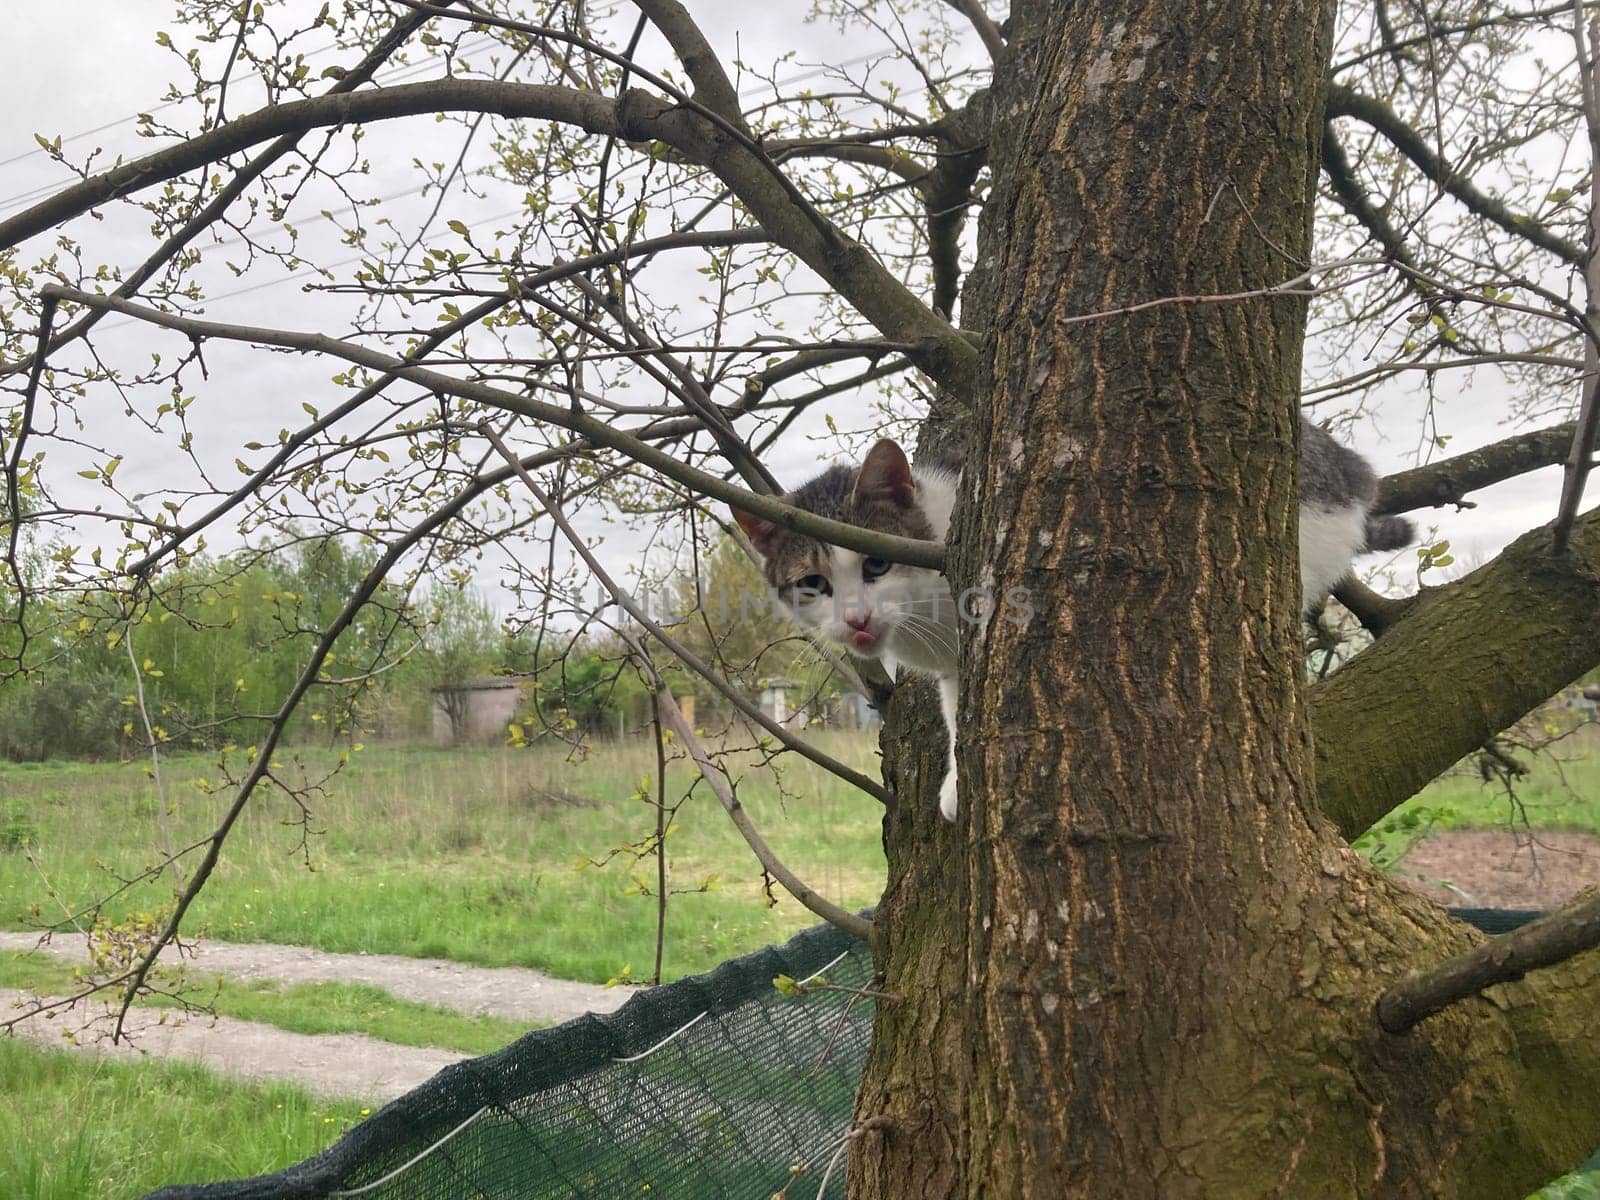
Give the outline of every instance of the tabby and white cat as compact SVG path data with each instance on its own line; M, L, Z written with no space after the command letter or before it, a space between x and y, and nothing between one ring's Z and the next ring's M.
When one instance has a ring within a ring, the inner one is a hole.
M799 624L865 658L880 658L891 674L900 665L936 678L949 741L946 772L940 791L940 813L953 822L958 810L954 750L958 695L957 652L960 611L946 579L937 571L894 563L818 541L736 509L732 513L762 557L767 581ZM1378 485L1367 462L1324 430L1301 419L1299 542L1304 607L1310 609L1346 574L1356 553L1400 549L1413 539L1412 525L1405 519L1370 515ZM945 541L960 475L946 466L912 466L895 441L876 442L859 468L837 464L782 498L789 504L827 518L904 537Z

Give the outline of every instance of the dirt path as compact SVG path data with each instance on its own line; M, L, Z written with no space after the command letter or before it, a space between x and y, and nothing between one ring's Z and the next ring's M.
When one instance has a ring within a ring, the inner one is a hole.
M1559 831L1460 830L1435 833L1411 848L1394 873L1442 905L1543 910L1560 906L1580 890L1600 884L1600 839L1586 833Z
M250 1079L293 1082L320 1096L384 1102L411 1090L446 1066L469 1056L449 1050L396 1045L360 1034L305 1035L260 1023L198 1015L179 1018L172 1011L137 1007L129 1013L133 1041L111 1044L109 1007L97 1004L51 1018L39 1015L18 1024L16 1034L41 1045L128 1059L150 1056L198 1061L218 1072ZM333 954L304 947L259 943L237 944L206 942L184 958L195 969L243 980L270 979L289 984L313 982L363 983L382 988L402 999L451 1008L469 1014L557 1024L589 1011L608 1012L620 1006L633 991L560 980L526 968L483 968L448 961L388 955ZM81 938L59 938L41 948L66 962L87 961ZM0 931L0 953L36 949L37 934ZM8 1017L31 999L18 991L0 989L0 1017ZM62 1038L62 1028L79 1031L76 1047Z
M194 969L243 980L272 979L288 984L319 982L359 983L379 987L402 999L447 1007L472 1015L488 1015L535 1022L560 1023L587 1012L610 1012L625 1002L632 990L561 980L527 968L486 968L443 960L387 955L336 954L305 947L262 943L203 942L183 960ZM87 962L81 938L59 936L43 949L68 962ZM0 951L26 951L38 946L37 934L0 931ZM172 966L179 960L170 948L161 961Z
M196 1015L176 1019L171 1011L136 1007L129 1012L128 1028L133 1038L113 1045L108 1038L113 1011L109 1005L97 1003L49 1018L41 1014L18 1023L16 1035L45 1046L133 1061L145 1056L196 1061L222 1074L294 1083L321 1097L387 1102L421 1084L440 1070L468 1055L439 1049L398 1046L359 1034L303 1035L258 1023ZM8 1016L20 1006L32 1007L32 999L21 992L0 988L0 1015ZM75 1047L63 1038L62 1029L75 1031Z

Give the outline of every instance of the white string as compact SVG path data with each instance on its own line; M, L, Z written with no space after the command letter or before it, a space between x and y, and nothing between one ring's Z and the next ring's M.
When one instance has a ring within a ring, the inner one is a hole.
M610 1061L616 1063L631 1063L639 1061L655 1053L667 1045L707 1016L709 1012L702 1012L680 1028L639 1054L625 1057L614 1057Z
M480 1108L433 1143L408 1160L371 1183L352 1189L336 1190L328 1193L330 1197L351 1197L363 1195L393 1180L441 1147L456 1136L489 1110L487 1106Z

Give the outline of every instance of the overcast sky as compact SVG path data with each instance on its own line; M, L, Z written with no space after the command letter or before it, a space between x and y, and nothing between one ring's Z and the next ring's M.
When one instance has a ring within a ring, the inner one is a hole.
M155 32L170 25L165 3L58 2L18 7L8 21L7 73L0 84L7 119L1 131L0 213L10 214L38 197L35 190L63 180L64 171L35 149L33 133L67 138L153 108L176 71L171 53L156 45ZM295 423L302 398L325 405L333 394L326 381L338 366L299 357L268 355L233 345L216 345L206 352L211 378L195 417L206 454L227 465L250 436L274 441L278 427ZM719 2L690 4L724 54L767 63L792 50L797 58L783 70L787 78L815 62L841 62L872 48L860 38L842 39L826 25L802 24L795 15L803 6ZM1477 494L1478 507L1462 512L1435 510L1417 515L1452 541L1461 562L1486 558L1517 533L1554 515L1560 472L1553 468ZM221 265L225 250L208 252L209 317L302 328L308 303L296 281L258 287L256 274L234 285ZM1356 425L1347 434L1383 474L1417 462L1423 394L1420 383L1390 388L1377 418ZM377 171L371 193L385 195L416 188L417 178L408 167L412 154L448 153L457 129L416 120L375 125L365 148ZM1464 372L1443 376L1440 426L1452 435L1450 454L1506 436L1496 395L1466 390ZM113 206L102 223L79 220L70 230L102 258L131 266L149 252L150 236L137 219ZM825 414L820 410L797 430L770 463L781 480L792 485L816 469L817 447L803 435L820 431ZM125 354L136 364L149 349L179 354L183 344L113 318L99 341L109 356ZM153 489L164 482L166 448L129 431L122 482ZM88 137L65 142L68 152L103 146L108 157L148 153L153 143L134 137L135 125L125 120ZM348 260L354 252L333 242L331 226L311 220L305 227L306 242L330 261ZM465 199L453 209L470 221L505 212L503 192L480 207ZM229 101L230 112L244 112L253 98L243 84ZM314 71L352 57L335 52L312 59ZM405 77L418 80L438 75L438 68L423 66ZM630 539L613 536L612 552L626 557ZM394 201L397 212L416 211L415 196ZM327 43L325 33L301 43L307 50ZM96 500L94 485L85 483L79 500ZM837 402L835 411L848 414L852 401ZM331 311L319 296L317 312Z

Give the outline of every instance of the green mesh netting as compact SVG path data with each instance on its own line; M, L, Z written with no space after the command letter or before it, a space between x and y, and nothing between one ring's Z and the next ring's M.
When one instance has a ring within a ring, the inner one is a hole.
M873 969L864 943L825 925L696 977L639 993L614 1014L584 1016L556 1028L536 1031L494 1054L454 1065L370 1117L322 1154L276 1174L239 1182L160 1189L146 1200L322 1200L337 1197L403 1200L766 1200L801 1171L803 1180L789 1195L814 1198L847 1126L870 1035L873 1005L842 990L783 996L772 985L779 974L802 980L822 972L829 984L850 990L867 984ZM836 1165L825 1194L833 1200L844 1195L842 1163Z
M849 994L869 981L873 970L865 945L828 925L803 932L786 944L725 963L713 972L640 993L612 1015L582 1017L556 1028L533 1032L495 1054L457 1064L375 1114L322 1154L278 1173L238 1182L160 1189L146 1200L546 1200L766 1200L800 1174L788 1196L816 1198L826 1175L828 1200L844 1196L843 1163L831 1163L847 1126L872 1027L872 1003ZM1600 1200L1599 1155L1542 1195L1555 1200ZM1493 934L1517 927L1537 914L1475 909L1455 913ZM802 980L821 973L839 989L785 997L772 987L778 974Z

